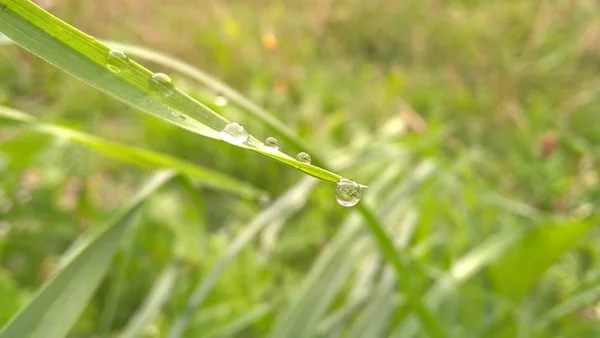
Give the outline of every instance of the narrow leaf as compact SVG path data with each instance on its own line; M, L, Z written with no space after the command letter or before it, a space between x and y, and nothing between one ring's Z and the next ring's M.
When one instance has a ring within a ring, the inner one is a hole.
M38 56L91 85L133 107L200 135L216 139L221 139L220 133L230 121L176 88L168 77L157 78L154 73L128 58L121 60L117 71L110 64L110 47L60 20L28 0L3 0L4 9L0 11L0 30L15 42ZM230 143L236 146L248 149L302 171L314 177L334 183L340 180L341 176L322 168L301 162L279 151L272 150L250 134L248 140L242 143Z
M31 338L61 338L66 336L77 319L85 308L104 276L109 267L112 258L119 246L120 240L126 232L132 219L148 197L172 178L174 173L167 171L162 171L152 176L132 199L122 213L111 222L106 230L97 235L72 258L48 283L43 286L37 294L0 332L0 338L26 337Z

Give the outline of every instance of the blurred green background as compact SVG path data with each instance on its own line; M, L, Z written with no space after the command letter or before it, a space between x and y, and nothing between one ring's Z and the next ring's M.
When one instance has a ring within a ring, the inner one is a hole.
M70 24L98 38L138 45L167 53L208 72L239 91L284 122L327 158L342 164L339 173L369 186L362 201L373 208L404 256L412 257L412 281L397 281L355 211L337 205L331 184L306 181L302 174L259 155L184 131L134 110L44 62L16 45L0 46L0 104L28 112L49 123L60 124L107 139L175 156L236 177L269 193L272 201L251 201L207 188L191 192L172 184L153 195L137 221L137 229L123 244L105 280L77 324L70 337L116 336L148 296L162 270L176 260L179 274L166 302L144 330L146 337L166 337L197 286L224 256L231 243L267 211L275 212L224 272L199 308L192 310L185 337L261 337L268 336L358 337L426 336L413 321L403 293L405 284L413 284L451 337L589 337L600 336L600 249L597 245L598 159L600 152L600 3L592 0L487 0L337 1L107 0L103 1L39 0L38 4ZM105 224L139 187L152 171L119 162L62 139L0 125L0 325L6 322L55 271L64 253L80 236ZM169 72L176 85L261 138L277 134L232 105L218 106L215 93L180 74ZM454 280L441 296L426 298L439 282ZM334 248L339 251L327 264L318 264ZM139 61L155 71L168 71L159 65ZM346 232L351 241L336 247ZM285 194L301 186L307 193ZM290 154L303 150L282 146Z

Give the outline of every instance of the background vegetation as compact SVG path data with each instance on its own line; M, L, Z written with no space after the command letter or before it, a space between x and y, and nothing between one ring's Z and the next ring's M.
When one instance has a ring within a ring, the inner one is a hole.
M228 174L269 193L271 201L249 199L218 190L171 183L151 195L122 244L105 279L71 333L71 338L126 334L140 326L145 337L173 337L185 318L189 319L183 337L352 337L425 336L437 324L418 321L409 297L424 301L446 336L579 337L599 335L600 263L597 223L600 104L600 4L588 0L498 1L220 1L115 1L40 0L35 2L76 27L100 39L124 42L163 51L216 76L260 105L310 143L343 175L370 186L361 202L372 208L405 259L410 274L400 281L383 258L358 212L336 204L332 184L320 183L264 157L212 139L203 138L136 111L90 87L15 45L0 46L0 104L27 112L46 122L85 132L112 141L165 154ZM74 242L106 225L152 173L142 162L110 158L62 137L54 137L2 123L0 131L0 324L6 323L59 268ZM168 72L180 88L262 138L278 134L233 105L219 105L218 94L183 74L174 73L162 65L137 60L154 70ZM282 149L290 154L301 150L282 143Z

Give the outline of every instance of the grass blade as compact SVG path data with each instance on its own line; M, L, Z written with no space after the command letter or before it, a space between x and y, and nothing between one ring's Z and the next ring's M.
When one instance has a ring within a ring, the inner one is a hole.
M256 216L251 222L247 224L239 234L228 247L225 253L198 286L194 290L183 312L175 322L170 331L168 337L173 338L178 338L183 334L193 312L197 308L201 305L210 291L214 286L225 269L237 255L256 235L262 228L274 220L287 217L299 209L304 203L306 197L316 184L315 180L311 178L305 178L277 200L269 207Z
M223 117L179 90L170 83L157 86L153 79L154 73L128 58L122 65L121 72L112 72L108 66L108 57L111 50L108 46L62 21L28 0L3 0L5 9L0 12L0 30L18 44L57 67L79 78L87 83L133 107L185 129L210 138L220 139L219 133L230 122ZM279 151L273 151L250 134L248 141L234 145L251 150L258 153L323 180L335 183L340 180L341 176L322 168L301 162Z
M122 338L130 338L139 337L147 324L151 323L158 314L165 303L169 298L176 281L179 271L178 262L173 262L166 267L160 275L151 290L148 297L140 308L133 316L128 323L120 336Z
M163 154L139 148L124 145L60 126L37 122L35 118L22 112L9 108L0 106L0 120L5 119L22 124L36 132L71 140L115 159L145 168L159 169L168 168L176 170L194 179L198 183L248 198L259 198L265 194L246 183L213 170L206 169L185 161Z
M251 324L265 316L271 312L270 306L263 304L261 304L245 313L241 316L223 327L207 333L206 336L209 337L235 337L238 333Z
M178 59L160 52L146 48L118 42L110 41L105 41L106 44L114 48L120 49L131 55L147 61L153 62L172 69L180 73L184 74L210 88L217 93L228 98L229 101L237 105L251 114L257 119L267 125L282 138L288 144L292 145L298 150L310 149L308 144L294 133L287 125L283 123L256 104L234 89L203 71Z
M96 236L71 259L38 293L3 329L0 333L0 338L28 337L33 338L56 338L65 337L91 298L109 267L112 258L118 247L121 239L128 229L131 220L149 196L173 177L173 173L169 171L162 171L152 176L132 199L122 213L109 224L108 228Z
M489 267L490 280L495 291L514 300L519 300L526 295L529 290L540 278L545 271L553 264L555 260L573 245L592 227L594 222L582 220L578 221L562 222L537 227L525 233L519 245L515 245Z

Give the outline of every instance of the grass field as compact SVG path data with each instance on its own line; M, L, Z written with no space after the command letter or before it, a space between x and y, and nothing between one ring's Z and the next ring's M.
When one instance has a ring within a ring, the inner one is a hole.
M61 275L80 242L109 225L137 193L146 201L134 215L105 276L70 332L69 337L426 337L594 337L600 335L600 255L597 206L599 202L600 110L600 3L590 0L533 0L291 1L39 0L34 2L63 20L98 39L151 49L191 65L232 87L280 122L311 147L314 162L366 185L359 207L345 208L336 203L333 184L317 180L258 154L214 139L202 137L130 108L12 43L0 44L0 324L6 324L55 273ZM285 135L238 105L237 99L197 81L189 73L130 54L141 65L168 74L179 89L231 120L241 123L257 138L278 137L283 151L291 155L306 150L285 142ZM186 161L244 182L228 190L217 184L193 185L201 174L176 161ZM183 173L146 196L140 189L163 166ZM381 241L370 230L373 223L384 225L387 238L394 243L398 265L392 264ZM8 118L6 106L38 118L29 128ZM255 191L267 192L269 199L257 197ZM60 304L49 310L62 314Z

